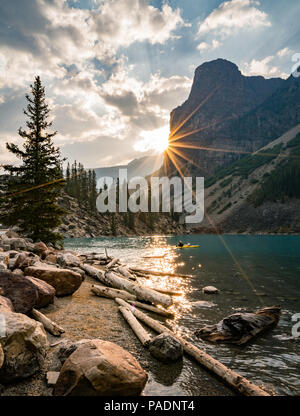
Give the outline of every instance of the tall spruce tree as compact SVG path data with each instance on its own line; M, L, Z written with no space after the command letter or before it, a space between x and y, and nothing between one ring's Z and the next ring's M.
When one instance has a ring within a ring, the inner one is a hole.
M57 199L64 185L61 168L62 162L59 149L54 146L52 139L57 132L48 133L47 129L53 124L48 119L50 111L45 99L45 89L41 83L40 77L37 76L31 88L31 95L25 94L28 104L24 114L28 117L27 130L19 129L19 134L24 141L22 148L12 142L6 144L8 150L21 160L20 166L5 165L4 169L12 176L6 189L5 208L1 220L5 225L11 226L18 225L22 232L35 241L40 240L49 243L55 243L63 237L54 230L61 224L61 217L65 212L57 205Z

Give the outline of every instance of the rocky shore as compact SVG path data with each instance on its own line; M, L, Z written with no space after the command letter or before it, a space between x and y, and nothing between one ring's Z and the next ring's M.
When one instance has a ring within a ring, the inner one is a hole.
M79 201L63 192L57 203L67 212L62 219L62 224L57 230L66 238L90 238L114 235L111 224L111 218L109 214L102 214L95 212L89 212L77 202ZM124 221L124 216L117 213L115 215L115 235L122 236L128 236L160 234L185 234L187 231L185 225L177 223L169 214L158 214L151 228L148 224L144 222L139 214L135 214L134 223L134 228L128 226Z
M144 348L132 334L126 322L120 316L118 305L110 299L94 296L91 290L95 280L81 269L83 263L103 270L112 262L109 256L90 253L82 257L73 252L55 249L40 242L35 244L28 239L19 237L15 232L9 231L0 237L0 315L1 319L0 350L0 382L2 395L141 395L149 378L149 371L160 371L162 365L168 369L171 380L173 372L177 372L178 363L172 364L174 357L162 357L160 351L165 349L164 339L151 349L162 359L153 358L150 352ZM204 378L202 391L204 395L231 395L232 391L207 374L203 369ZM169 352L174 352L174 340L170 340ZM60 328L61 332L56 333L47 320L56 328ZM124 281L134 282L124 276ZM182 351L177 358L182 361ZM39 314L44 318L38 321ZM123 267L115 263L116 268Z

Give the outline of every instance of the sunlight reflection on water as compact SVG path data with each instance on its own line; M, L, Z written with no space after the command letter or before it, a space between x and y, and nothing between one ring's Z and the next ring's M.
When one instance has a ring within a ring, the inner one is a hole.
M299 394L299 342L291 339L291 316L300 311L299 290L300 236L223 236L240 264L234 263L216 236L191 235L172 237L165 236L104 238L94 239L77 239L67 240L65 246L80 252L104 252L105 247L111 256L116 256L126 264L142 268L170 273L192 274L193 278L186 278L162 276L152 276L148 279L138 278L143 285L182 293L181 296L174 296L174 303L171 307L175 314L174 319L167 319L166 323L179 335L184 335L196 345L203 348L203 344L193 336L194 331L205 324L211 324L238 310L254 311L261 306L261 302L267 306L282 304L282 316L277 327L243 348L224 344L215 345L205 344L206 351L229 367L259 384L264 383L270 384L278 394ZM197 395L197 387L189 385L189 381L185 379L187 372L183 371L173 387L180 391L179 382ZM181 250L176 248L178 239L193 244L200 244L200 248ZM201 289L207 285L217 286L220 291L219 295L204 295ZM209 301L216 305L211 308L202 308L200 301ZM189 362L189 372L196 372L194 363Z

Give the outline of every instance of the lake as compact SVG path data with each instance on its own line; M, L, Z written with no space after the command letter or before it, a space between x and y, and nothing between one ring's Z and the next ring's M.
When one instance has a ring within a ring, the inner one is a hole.
M123 263L166 272L192 274L192 278L154 277L147 279L140 279L145 285L180 291L182 295L176 298L176 304L172 307L175 312L175 318L167 321L173 329L201 348L204 346L206 351L224 364L258 384L265 384L274 390L277 394L288 395L300 394L300 349L299 338L292 337L292 316L300 311L300 236L248 235L185 235L181 236L155 236L82 239L65 239L65 248L75 250L81 253L91 251L102 253L107 249L109 255L118 257ZM253 311L261 307L281 304L282 312L280 322L276 328L263 334L248 345L241 347L225 344L202 343L193 335L194 331L206 324L214 324L226 316L240 310ZM196 363L188 360L171 382L165 383L163 374L158 380L146 386L145 394L193 394L197 394ZM216 286L220 292L216 295L204 295L201 289L208 285ZM200 248L178 249L175 246L180 239L184 243L199 244ZM216 305L209 309L200 308L196 303L200 300L208 300ZM149 256L165 256L162 258L143 258Z

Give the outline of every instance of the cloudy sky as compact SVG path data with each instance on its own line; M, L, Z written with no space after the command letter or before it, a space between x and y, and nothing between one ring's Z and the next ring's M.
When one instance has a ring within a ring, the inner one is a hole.
M5 141L19 141L17 130L24 122L22 111L26 104L24 97L36 74L40 75L45 86L47 97L52 109L53 126L58 132L56 143L61 146L62 152L72 162L75 158L88 167L108 166L127 162L134 158L158 152L167 141L170 110L183 102L188 96L195 68L204 62L221 57L235 62L243 73L248 75L259 74L266 77L287 76L292 70L292 56L300 51L300 32L299 28L300 0L231 0L223 2L219 0L42 0L0 0L0 163L12 159L5 149Z

